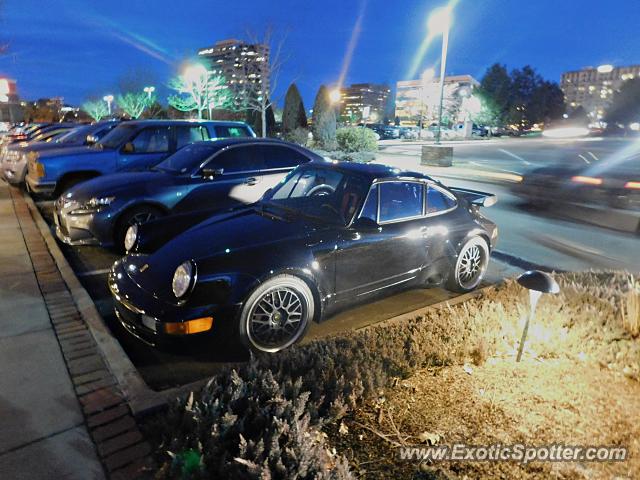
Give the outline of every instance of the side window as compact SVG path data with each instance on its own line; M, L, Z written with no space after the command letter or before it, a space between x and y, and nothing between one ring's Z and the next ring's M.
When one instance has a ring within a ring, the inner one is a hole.
M209 134L207 130L203 126L199 126L187 127L181 126L176 128L176 148L178 149L188 144L199 141L209 140Z
M454 200L437 189L433 187L429 186L428 188L426 204L426 213L431 214L447 210L451 208L455 207L456 203Z
M378 185L374 185L370 191L365 203L361 211L360 216L362 218L368 218L372 220L377 222L378 208Z
M415 182L384 182L379 185L380 205L380 222L384 222L395 221L422 215L423 209L423 184Z
M219 138L250 137L248 130L244 127L236 126L216 126L216 137Z
M93 133L93 137L97 140L99 140L112 130L116 125L117 124L113 124L108 126Z
M260 148L263 152L265 163L265 169L294 168L299 165L309 162L309 158L294 149L280 146L261 146Z
M224 174L231 174L241 172L257 171L263 169L263 156L254 149L246 147L236 147L225 151L216 156L212 161L207 164L208 168L224 169Z
M144 129L133 139L134 153L159 153L168 152L169 148L169 131L168 127L153 127Z

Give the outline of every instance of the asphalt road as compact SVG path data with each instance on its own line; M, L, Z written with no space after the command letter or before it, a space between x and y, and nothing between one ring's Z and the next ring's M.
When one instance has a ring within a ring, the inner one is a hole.
M469 169L486 172L521 173L529 168L554 162L573 162L598 161L629 147L629 141L613 140L560 141L517 139L462 142L454 145L454 162L456 168L446 172L419 166L420 145L400 142L382 142L378 161L403 168L426 171L434 176L445 175L441 179L447 185L467 187L497 193L499 203L485 211L500 227L498 250L500 261L492 260L487 278L490 283L515 274L530 265L538 265L557 270L580 270L592 268L625 268L640 272L640 237L556 218L545 213L522 208L518 199L509 193L508 183L470 181L467 174L459 172ZM118 257L115 253L95 247L70 247L62 244L62 250L115 336L150 387L159 390L191 382L215 373L223 364L246 361L249 355L238 343L222 337L206 343L178 343L171 348L160 350L147 346L132 337L120 327L113 313L113 305L106 283L107 270ZM368 325L450 298L450 293L437 288L394 292L378 301L349 308L312 327L305 341L331 334ZM52 202L40 202L39 206L46 220L50 222Z
M549 165L596 165L601 162L610 162L640 151L640 139L612 139L590 138L574 140L526 139L509 138L493 140L480 140L454 144L454 167L448 168L421 167L419 160L420 144L384 141L377 161L402 168L426 172L449 186L458 186L490 192L498 195L498 204L485 210L486 215L496 222L500 229L498 252L525 262L559 270L614 269L626 269L633 272L640 272L640 238L637 234L621 232L592 225L578 219L564 219L562 209L538 210L522 204L521 200L510 192L510 176L524 174L529 169Z

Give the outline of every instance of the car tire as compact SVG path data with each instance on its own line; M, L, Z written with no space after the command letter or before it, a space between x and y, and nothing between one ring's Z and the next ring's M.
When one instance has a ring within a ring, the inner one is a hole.
M140 224L163 217L166 214L160 209L151 205L140 205L142 206L135 207L125 212L120 218L117 223L114 236L114 244L117 251L121 253L126 253L125 242L125 238L128 228L134 224Z
M465 242L458 252L453 267L449 273L446 285L447 289L454 292L465 293L473 290L479 285L483 278L489 262L490 251L486 240L479 236L475 236Z
M313 294L306 282L299 277L284 274L275 276L261 284L252 292L243 304L239 317L239 332L242 343L255 353L274 353L285 349L299 341L304 337L315 314L315 302Z

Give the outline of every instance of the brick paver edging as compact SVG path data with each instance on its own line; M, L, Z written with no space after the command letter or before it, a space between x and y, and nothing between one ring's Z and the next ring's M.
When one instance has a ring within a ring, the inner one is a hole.
M33 268L77 396L84 414L87 428L96 446L97 452L109 477L113 480L151 478L154 467L149 444L145 441L118 384L107 366L93 337L79 311L33 218L28 205L20 191L12 187L10 190L15 210L31 260Z

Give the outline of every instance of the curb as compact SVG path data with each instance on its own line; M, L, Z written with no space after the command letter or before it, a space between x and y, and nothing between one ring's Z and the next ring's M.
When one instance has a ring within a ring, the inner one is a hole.
M41 215L36 205L27 193L22 192L22 196L28 207L35 223L46 244L79 312L97 345L100 353L120 388L133 416L139 417L165 407L170 400L197 389L206 383L206 379L197 381L179 387L157 392L148 387L135 367L118 342L112 335L108 327L99 313L93 301L78 279L64 256L51 232L50 228Z

